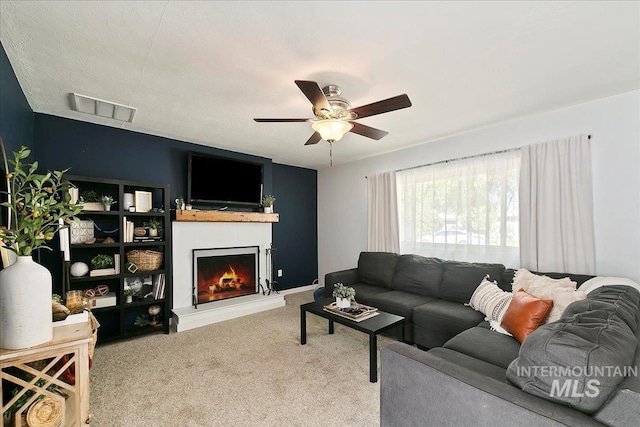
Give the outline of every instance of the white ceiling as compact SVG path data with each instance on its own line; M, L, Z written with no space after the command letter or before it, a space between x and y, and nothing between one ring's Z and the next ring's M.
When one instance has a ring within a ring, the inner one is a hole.
M406 93L413 103L412 107L359 120L364 124L390 132L379 142L350 133L333 146L334 165L411 146L500 121L559 108L640 88L640 3L607 1L525 2L356 1L350 2L94 1L69 2L1 0L0 38L33 111L92 122L270 158L275 162L317 169L329 166L329 144L324 141L311 147L303 144L313 132L309 123L255 123L253 117L312 118L311 104L294 83L294 79L318 81L319 85L338 84L354 107ZM133 123L127 124L71 111L69 94L74 92L138 108Z

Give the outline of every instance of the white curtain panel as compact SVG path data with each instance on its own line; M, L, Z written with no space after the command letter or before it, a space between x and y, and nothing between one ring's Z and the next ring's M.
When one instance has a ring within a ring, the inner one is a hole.
M521 267L535 271L595 274L595 251L593 217L593 205L590 142L587 135L584 135L522 147L522 161L520 181L520 255Z
M518 183L520 167L520 154L517 149L505 152L488 154L438 163L397 172L400 230L400 252L452 260L475 262L498 262L514 268L519 264L518 232Z
M391 171L367 177L368 211L368 251L390 252L399 253L398 221L396 186L396 176L394 171Z

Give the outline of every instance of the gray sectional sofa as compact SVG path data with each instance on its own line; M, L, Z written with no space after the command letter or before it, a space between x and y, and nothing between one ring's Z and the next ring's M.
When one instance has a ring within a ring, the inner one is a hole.
M411 426L633 426L640 425L640 379L637 374L640 357L640 293L630 286L606 286L590 292L586 300L574 302L564 312L560 320L542 325L521 344L514 338L491 330L483 314L466 305L474 291L487 274L503 289L510 291L515 271L499 264L469 263L381 252L361 252L356 268L330 273L325 276L325 296L330 297L334 283L340 282L356 288L356 300L405 317L405 342L394 342L381 349L381 426ZM558 273L543 273L554 278L569 277L579 285L593 276Z

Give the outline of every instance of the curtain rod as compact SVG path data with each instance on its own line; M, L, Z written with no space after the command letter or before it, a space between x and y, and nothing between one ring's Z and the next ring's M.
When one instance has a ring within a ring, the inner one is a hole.
M463 160L481 157L492 155L500 154L510 152L518 151L522 148L518 147L516 148L497 151L468 156L445 160L414 166L395 170L395 172L399 172L424 167L440 164Z
M462 157L434 162L405 168L399 169L394 170L394 172L398 172L415 169L417 168L426 167L439 164L468 159L480 157L505 153L510 152L518 151L522 148L519 147L497 151L480 154ZM593 135L588 135L589 141ZM369 178L365 175L365 179Z
M491 155L501 154L504 153L518 151L522 148L518 147L516 148L508 149L497 151L480 154L451 159L435 162L430 163L416 166L405 168L394 170L397 172L409 170L417 168L430 166L445 163L456 161L469 159ZM591 135L588 135L588 139L591 140Z

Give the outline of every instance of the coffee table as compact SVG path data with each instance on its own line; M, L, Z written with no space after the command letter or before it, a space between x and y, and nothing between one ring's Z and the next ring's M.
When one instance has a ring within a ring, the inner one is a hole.
M377 383L377 335L382 332L393 328L400 325L400 339L402 342L404 335L404 317L385 312L378 310L379 314L373 317L363 320L359 322L325 311L323 307L333 302L333 299L326 299L318 301L300 305L301 346L306 344L306 313L308 312L324 318L328 320L329 324L328 330L329 334L334 334L334 322L341 324L369 335L370 367L370 382Z

